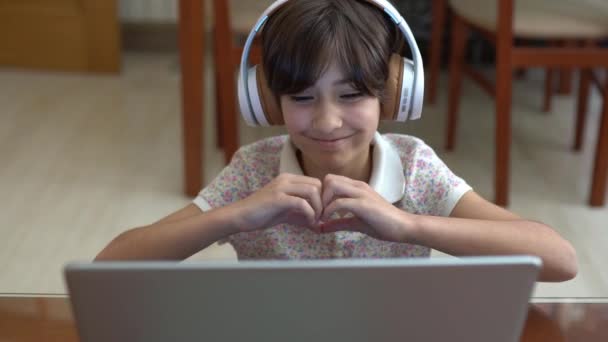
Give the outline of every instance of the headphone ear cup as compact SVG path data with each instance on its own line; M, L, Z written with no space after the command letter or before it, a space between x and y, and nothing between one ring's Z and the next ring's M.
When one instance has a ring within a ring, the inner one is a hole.
M397 54L392 54L390 58L388 76L385 87L385 91L381 111L381 120L396 120L399 112L400 98L403 73L403 57Z
M396 119L397 121L404 122L408 120L416 119L420 116L414 117L415 113L413 111L413 97L415 74L415 70L413 62L410 60L402 57L403 65L403 74L402 79L399 111Z
M260 126L268 126L269 124L264 114L262 103L261 104L260 90L258 86L257 74L257 66L253 66L248 69L247 85L249 96L249 100L251 111L251 115L253 119L255 125Z
M412 102L412 92L415 72L413 62L397 54L392 54L389 64L389 74L385 88L385 96L381 114L381 119L403 122L407 121L410 113Z
M258 87L261 106L263 111L262 115L263 114L269 125L283 125L284 123L282 112L279 104L276 97L269 87L265 74L263 67L260 65L258 65L256 71L257 87Z
M388 76L384 90L384 101L381 108L380 117L381 120L395 120L399 111L399 98L403 73L403 66L402 57L394 53L391 56L388 66Z

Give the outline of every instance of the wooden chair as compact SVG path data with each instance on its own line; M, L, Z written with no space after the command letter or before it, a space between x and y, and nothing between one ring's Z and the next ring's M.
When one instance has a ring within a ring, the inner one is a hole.
M203 20L205 13L205 7L202 0L179 0L179 37L181 88L182 130L183 134L184 186L185 194L189 196L195 196L201 189L203 182L203 138L202 134L204 122L204 91L203 87L204 69L204 60L203 47L205 43L205 36L203 30Z
M432 0L431 10L432 8L431 38L428 59L427 101L430 104L436 104L437 90L440 70L442 45L443 45L443 36L449 15L449 11L448 0ZM551 109L552 98L554 93L554 80L555 70L547 67L545 79L545 91L542 110L548 113ZM557 92L561 94L569 94L571 90L572 78L572 70L562 69L559 74L559 87ZM574 42L567 40L561 40L549 43L563 46L568 45L573 45Z
M234 71L239 62L240 56L239 46L233 42L233 32L247 32L264 8L259 4L271 0L252 0L241 3L239 9L231 19L229 3L225 0L215 0L211 3L203 0L179 0L179 42L180 50L183 146L184 168L184 189L187 196L195 196L203 186L203 165L204 99L204 94L205 56L203 52L205 43L204 27L210 22L213 27L213 40L215 63L214 81L216 92L216 115L218 145L224 148L225 161L228 162L238 147L238 128L235 102L236 98ZM256 13L252 13L251 5L256 5ZM258 49L254 48L253 54L259 56ZM235 29L231 24L232 20L238 24ZM207 8L207 4L211 5L211 12Z
M214 22L213 33L213 41L215 72L216 105L217 119L218 145L224 149L225 162L228 163L239 146L238 135L238 119L236 81L236 72L239 67L244 41L257 19L262 13L273 1L269 0L256 0L240 1L214 0L212 13ZM261 49L258 43L253 45L251 52L251 61L258 63L261 61Z
M456 126L461 89L462 74L469 76L478 83L491 95L495 97L496 113L495 140L495 203L504 206L508 204L509 175L510 167L512 75L513 69L530 67L561 68L565 67L586 69L608 67L608 50L595 46L515 46L514 38L526 39L588 41L608 36L608 3L603 1L589 0L570 1L564 0L533 0L517 1L516 7L513 0L450 0L449 4L453 11L448 104L448 119L446 139L446 149L453 150L455 142ZM464 53L467 33L471 30L477 31L496 46L496 83L491 82L480 73L464 64ZM607 158L605 153L598 158ZM606 103L606 92L604 92L604 103Z
M432 12L431 35L430 47L428 55L428 84L426 92L427 94L427 100L430 104L434 104L436 99L441 60L441 48L443 41L443 35L448 13L447 0L433 0L431 7Z

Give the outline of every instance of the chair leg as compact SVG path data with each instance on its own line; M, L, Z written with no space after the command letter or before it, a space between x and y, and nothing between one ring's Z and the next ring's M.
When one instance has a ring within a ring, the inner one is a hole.
M558 93L564 95L570 94L572 90L573 70L572 68L562 67L559 72L560 76ZM560 42L560 46L565 47L577 47L577 41L570 39Z
M214 36L214 61L215 69L214 73L215 79L214 78L215 94L215 109L216 117L215 115L216 133L216 144L218 148L223 148L223 140L219 132L223 132L222 126L222 122L221 117L226 114L222 112L224 108L222 104L221 97L222 99L221 92L222 87L221 84L221 76L219 70L219 64L218 62L220 59L217 48L218 43L216 38Z
M234 46L232 42L233 38L229 17L229 5L227 1L219 0L214 0L213 5L215 24L215 35L216 70L218 83L216 83L219 96L218 104L221 108L217 127L218 129L218 136L224 151L225 162L228 163L238 147L238 128L236 118L236 108L235 73L237 62L233 61L232 53Z
M511 125L512 75L508 65L500 67L500 62L497 60L496 107L495 146L495 202L497 205L504 206L508 205L508 198L510 174Z
M603 101L600 125L597 140L591 190L589 202L590 205L595 207L604 205L605 201L606 188L608 172L608 80L606 80L602 90L603 97Z
M498 21L496 43L496 67L495 110L496 114L495 135L495 203L500 206L507 206L509 202L510 162L511 136L511 112L513 71L512 56L514 49L514 44L512 28L512 20L513 6L512 2L501 1L499 4L499 10L504 12L505 16L501 17Z
M553 83L554 75L555 71L554 70L550 68L546 68L545 75L545 89L543 109L542 110L546 113L550 111L551 109L551 105L553 93Z
M580 77L580 83L578 92L577 103L576 125L575 132L575 138L573 146L573 151L579 151L581 150L584 137L584 133L586 124L587 110L589 93L590 83L591 85L592 69L582 69Z
M430 104L434 104L436 101L439 73L440 69L441 53L442 40L445 24L447 8L446 4L446 0L432 0L432 27L429 62L430 66L428 100Z
M238 127L236 105L236 89L233 65L231 64L226 66L221 78L224 80L220 82L220 100L222 108L218 123L218 136L221 140L221 145L224 151L224 158L226 163L229 163L232 157L238 148Z
M559 87L559 91L558 89L559 94L566 95L570 94L572 90L572 86L573 72L571 69L563 68L560 71Z
M458 115L461 91L462 77L462 72L464 60L464 54L466 43L466 39L468 30L465 24L457 14L452 15L452 33L449 78L448 109L447 119L446 148L449 152L454 149Z
M203 30L204 7L201 2L191 1L179 1L179 50L181 85L183 146L185 193L189 196L195 196L202 188L204 176L203 158L204 146L203 134L204 128L203 112L204 104L204 85L203 80L205 75L203 47L205 42L205 36Z

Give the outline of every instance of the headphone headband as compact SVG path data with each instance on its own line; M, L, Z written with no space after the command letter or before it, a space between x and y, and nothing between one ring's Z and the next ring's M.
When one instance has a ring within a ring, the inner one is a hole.
M417 44L409 27L401 15L391 3L387 0L356 0L369 2L385 12L400 30L408 43L413 59L413 79L411 83L404 83L399 96L401 105L395 120L402 121L417 119L421 116L424 86L423 67L422 59ZM295 1L293 0L277 0L266 9L259 18L249 34L244 46L239 69L238 88L238 97L240 109L243 116L248 125L253 126L268 126L270 124L263 115L255 115L257 105L252 103L250 89L248 85L252 82L250 75L250 66L248 63L251 47L254 39L271 14L281 7L288 1Z

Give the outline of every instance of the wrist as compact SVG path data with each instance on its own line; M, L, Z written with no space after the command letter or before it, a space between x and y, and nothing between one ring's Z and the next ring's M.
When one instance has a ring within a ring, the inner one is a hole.
M227 206L221 207L216 209L216 214L221 221L222 222L219 226L223 227L223 234L227 237L231 235L239 233L244 231L245 221L237 206L234 203Z
M223 214L227 216L230 235L244 232L248 232L259 229L258 216L259 210L250 206L248 201L240 200L225 207L225 213Z
M402 217L401 221L402 223L401 229L402 231L402 242L412 244L420 244L423 224L423 215L412 214L402 210L400 210Z

